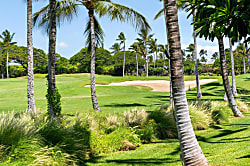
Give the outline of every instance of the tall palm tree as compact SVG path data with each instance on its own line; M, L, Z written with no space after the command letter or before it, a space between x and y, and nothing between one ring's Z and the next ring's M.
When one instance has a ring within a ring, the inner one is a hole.
M234 69L234 58L233 53L232 42L232 38L229 38L229 48L230 46L229 50L230 48L230 53L231 65L232 79L232 92L234 97L238 96L236 88L235 72Z
M134 42L130 47L129 49L134 51L136 54L136 75L138 78L138 69L139 71L138 66L138 58L139 46L138 42Z
M207 50L201 49L199 53L199 54L201 58L201 62L204 62L206 65L207 59L206 58L207 54Z
M114 54L120 51L121 51L120 44L118 43L114 43L111 47L111 48L109 49L114 50L110 53Z
M194 133L191 122L189 114L185 89L184 83L183 58L181 52L180 34L179 31L177 8L176 1L174 0L168 0L166 6L166 14L167 18L166 22L168 35L169 50L171 66L171 74L173 86L173 93L175 109L175 113L179 139L180 143L181 153L181 158L184 162L185 165L200 165L204 166L209 165L199 145Z
M61 23L63 19L72 20L73 16L77 16L78 11L80 6L84 7L88 12L89 20L85 32L87 35L87 40L89 51L91 51L91 77L90 75L91 83L91 96L93 108L94 110L101 111L101 110L98 104L95 85L95 49L96 45L100 44L102 40L103 32L100 25L95 17L95 12L100 18L105 16L109 17L111 21L116 20L123 22L129 22L133 24L137 30L137 28L143 29L142 28L148 29L150 27L148 23L145 18L139 13L132 9L122 5L105 0L61 0L57 2L56 15L58 23ZM36 20L40 20L39 25L47 25L49 19L48 10L48 5L36 13L34 19Z
M241 43L237 46L236 50L237 54L238 54L242 55L243 69L243 73L246 74L246 70L245 61L246 52L247 52L244 44L242 43Z
M35 100L34 91L34 80L33 63L33 49L32 32L32 28L33 24L32 19L32 0L27 0L27 46L28 64L28 69L27 67L28 73L28 82L27 89L28 107L28 111L35 115L36 112Z
M165 57L167 57L169 65L168 67L170 80L170 105L173 105L174 102L173 97L173 87L172 83L171 70L170 56L169 51L169 45L159 45L160 49L160 51L164 53L164 67L165 65Z
M126 38L123 32L122 32L118 35L118 39L115 39L121 42L119 43L122 44L123 44L124 57L123 66L123 78L125 75L125 63L126 65L125 60L125 46Z
M147 48L149 44L150 41L154 35L155 34L148 34L150 33L149 29L141 29L141 31L137 34L141 37L139 38L137 38L137 40L143 42L145 51L145 55L146 67L146 75L148 78L148 64L149 62L148 57L147 53L148 54Z
M198 34L202 37L208 38L213 41L216 36L218 40L222 76L224 87L229 104L233 112L235 117L243 117L243 115L238 108L232 93L229 82L225 55L224 46L223 40L224 36L232 37L237 39L242 38L245 34L247 30L247 26L244 21L239 14L235 14L240 12L239 8L240 2L237 2L237 0L229 0L231 1L223 0L212 0L204 2L198 5L199 10L197 10L197 19L194 25L196 30L198 30Z
M219 52L215 52L214 54L213 52L211 59L216 60L217 60L218 56L219 56L218 53Z
M194 53L195 48L194 44L188 44L190 45L186 48L185 52L188 52L192 54L192 61L194 61L194 56L193 51Z
M6 47L7 54L6 63L6 68L7 78L9 78L8 66L9 60L9 46L12 45L16 44L16 42L12 42L12 41L14 37L15 33L11 34L7 29L3 32L2 31L2 35L0 35L0 37L5 45Z
M244 37L245 42L246 54L248 62L249 72L250 74L250 59L249 52L248 43L246 37Z
M150 52L149 50L150 53L155 53L154 64L154 70L155 68L155 62L157 62L157 67L158 69L158 64L157 60L158 56L159 48L158 49L157 39L151 39L149 43L149 48Z

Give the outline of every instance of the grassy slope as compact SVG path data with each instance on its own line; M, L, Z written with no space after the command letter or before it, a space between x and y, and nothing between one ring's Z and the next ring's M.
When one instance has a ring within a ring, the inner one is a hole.
M168 102L169 98L168 99L169 93L161 92L152 92L150 88L146 87L133 87L97 87L98 100L101 107L104 112L108 112L121 111L129 109L136 107L145 107L149 109L152 107L155 107ZM81 112L85 112L91 109L90 88L88 87L83 87L89 83L89 74L66 74L64 75L60 75L56 78L59 91L62 96L62 104L63 112L68 113ZM6 111L5 112L14 110L17 111L22 111L27 108L27 104L26 89L27 79L23 77L19 78L4 80L0 80L0 112ZM39 108L42 110L46 110L46 82L45 75L36 75L35 84L35 95L37 108ZM108 84L112 82L119 82L133 80L168 80L168 77L123 77L117 77L97 75L96 78L96 84ZM193 76L187 76L184 80L193 80L196 78ZM218 78L216 77L210 77L213 78Z
M211 165L240 166L246 166L250 165L250 158L249 154L250 150L250 113L245 113L246 118L232 118L230 123L219 125L213 126L215 127L204 131L196 131L196 134L203 151ZM180 152L178 139L169 139L163 141L159 143L149 144L143 145L134 151L118 152L102 156L96 160L89 161L86 165L98 165L103 166L108 165L110 166L117 165L169 165L176 166L181 164L179 157Z

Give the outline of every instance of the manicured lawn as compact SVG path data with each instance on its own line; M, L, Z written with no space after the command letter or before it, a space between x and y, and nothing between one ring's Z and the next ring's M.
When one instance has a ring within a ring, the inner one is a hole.
M250 113L245 113L245 118L232 118L230 122L231 123L227 123L213 126L214 127L203 131L196 131L196 135L199 141L199 143L210 164L218 166L218 165L229 166L250 166L250 158L249 154L250 150ZM93 159L87 162L87 165L110 166L117 165L149 165L166 165L173 166L182 165L179 156L180 152L178 139L169 139L156 143L143 145L134 151L118 152L101 156L97 159Z
M137 107L143 107L147 109L155 108L163 104L167 104L169 100L169 93L163 92L153 92L150 88L146 87L134 86L129 86L125 87L97 87L97 92L99 104L103 111L108 113L127 110ZM85 112L92 108L91 100L90 95L90 87L83 87L90 83L89 79L89 74L64 74L56 77L57 82L57 86L62 97L62 107L64 113ZM5 80L0 80L0 112L17 111L24 111L27 107L27 96L26 98L27 80L25 76L21 78L17 78ZM45 75L39 75L36 75L35 82L35 92L36 104L37 108L42 110L46 110L46 100L45 96L47 91ZM108 84L112 82L120 82L134 80L169 80L169 77L123 77L125 78L100 75L96 75L96 84ZM186 76L184 80L193 80L196 78L193 76ZM217 77L201 77L204 78L219 78Z

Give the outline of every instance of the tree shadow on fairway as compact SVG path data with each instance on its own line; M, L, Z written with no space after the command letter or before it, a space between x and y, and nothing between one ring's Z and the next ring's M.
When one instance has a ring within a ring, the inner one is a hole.
M137 107L142 106L146 106L148 105L137 103L127 104L123 103L125 104L121 104L113 103L114 104L106 105L101 106L104 107Z
M250 155L246 155L241 157L235 158L237 159L250 158Z
M246 128L242 128L237 130L220 130L222 131L218 134L214 136L206 138L206 137L201 136L197 136L198 141L200 141L208 143L235 143L249 141L250 139L249 139L250 137L233 138L216 140L213 141L213 139L214 139L226 136L237 133L247 130L248 128L244 127Z
M155 165L162 164L173 163L180 162L180 160L175 160L171 158L164 158L160 159L154 158L148 158L146 159L128 159L118 160L120 159L116 160L106 160L106 163L114 163L123 164L127 164L131 165L129 164L135 165L133 164L139 165L137 164L146 165Z

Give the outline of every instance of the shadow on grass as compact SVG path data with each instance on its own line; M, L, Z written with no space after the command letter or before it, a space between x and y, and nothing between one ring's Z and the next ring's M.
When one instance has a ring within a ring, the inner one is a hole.
M250 158L250 155L246 155L241 157L235 158L237 159Z
M210 139L217 138L218 138L233 134L247 130L249 128L240 128L242 129L234 130L220 130L222 131L218 134L214 136L208 138L200 136L197 136L198 141L200 141L208 143L235 143L249 141L250 139L250 137L233 138L225 139L224 139L213 141ZM228 141L229 140L231 141Z
M180 160L174 160L171 158L164 158L160 159L152 158L148 158L146 159L131 159L115 160L106 160L106 163L111 163L126 164L142 164L146 165L144 164L148 165L146 164L155 165L162 164L167 163L165 164L169 163L173 163L180 162Z
M137 103L127 104L123 103L125 104L117 104L103 105L103 107L133 107L142 106L146 106L148 105Z

